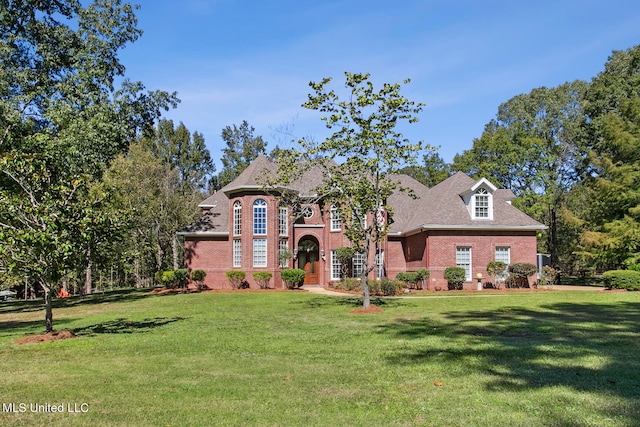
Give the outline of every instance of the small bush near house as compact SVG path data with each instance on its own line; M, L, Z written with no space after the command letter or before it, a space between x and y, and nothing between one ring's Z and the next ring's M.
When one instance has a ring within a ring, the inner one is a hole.
M458 267L447 267L444 272L444 278L448 281L448 290L463 290L463 284L466 279L466 272L464 268Z
M415 272L416 276L416 282L418 289L424 289L425 287L425 282L430 276L430 272L428 269L424 268L420 268ZM418 286L419 283L419 288Z
M603 276L606 287L612 289L625 289L631 291L636 291L640 290L640 271L626 270L612 270L604 273Z
M358 291L362 289L361 286L361 279L357 278L345 278L345 279L338 282L334 283L334 287L337 289L341 289L349 291Z
M160 283L165 287L168 289L173 289L177 286L177 282L175 272L174 270L165 270L160 272Z
M239 289L243 287L243 283L246 276L246 272L239 270L230 270L225 273L227 278L233 289Z
M285 286L289 289L294 289L298 288L302 286L304 282L305 272L301 269L285 269L281 271L281 278Z
M510 273L511 277L505 281L505 286L508 288L528 288L529 286L528 277L533 275L537 273L537 268L534 264L526 263L513 263L508 268L508 272Z
M493 261L488 263L486 268L487 272L490 276L495 278L495 284L492 283L492 287L496 289L500 289L500 280L504 278L504 274L507 269L506 263L499 261ZM485 287L487 287L485 283Z
M537 284L539 286L550 286L554 284L556 280L557 274L556 270L549 266L543 266L540 271L540 278Z
M414 288L417 281L417 277L415 272L399 272L396 276L396 280L403 282L404 282L406 288Z
M254 280L256 281L261 289L265 289L269 288L269 282L272 277L272 273L270 272L254 272L253 275Z
M178 269L174 270L174 275L176 283L176 285L181 287L185 287L189 276L189 273L187 269Z
M196 285L199 290L203 289L206 287L203 283L206 277L206 272L203 270L198 269L196 270L192 270L190 274L190 277L192 281L196 282Z

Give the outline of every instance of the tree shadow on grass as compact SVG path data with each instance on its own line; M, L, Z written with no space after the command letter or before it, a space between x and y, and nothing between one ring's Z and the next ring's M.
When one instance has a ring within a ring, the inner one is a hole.
M103 304L119 302L130 302L151 297L157 297L169 295L179 295L174 293L156 294L152 293L153 289L144 288L142 289L125 289L109 291L81 296L74 296L67 298L54 298L52 302L53 309L84 305ZM0 314L6 313L29 312L44 310L45 306L43 298L31 300L16 300L9 302L0 303Z
M150 318L137 321L121 318L110 321L75 329L71 331L78 336L93 336L99 334L127 334L148 332L153 329L178 321L186 319L182 317L175 317L171 318Z
M319 296L300 302L295 302L311 308L315 308L333 306L342 306L349 307L353 309L357 309L362 307L363 303L362 297L323 296ZM405 306L409 304L405 300L373 297L371 299L372 305L382 308L390 308L394 307Z
M490 379L483 385L488 392L499 391L517 392L546 387L563 386L579 391L592 392L612 398L615 404L600 410L614 417L621 418L633 425L640 425L640 318L640 303L621 302L612 304L594 304L560 303L541 306L535 310L520 307L481 311L455 312L443 315L437 320L426 317L415 320L401 320L379 325L380 333L405 340L415 340L434 335L446 337L446 348L415 347L399 349L387 357L387 362L393 365L425 364L445 361L453 366L467 366L470 370L487 374ZM550 411L549 416L553 418L545 421L554 424L563 422L561 411ZM586 364L579 359L586 356L599 362Z

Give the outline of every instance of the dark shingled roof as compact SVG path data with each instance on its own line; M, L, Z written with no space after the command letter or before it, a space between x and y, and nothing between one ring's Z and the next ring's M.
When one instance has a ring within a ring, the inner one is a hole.
M427 187L407 175L393 175L392 178L398 182L398 189L388 200L388 205L393 207L393 222L389 229L391 234L401 235L431 229L515 229L538 230L546 228L545 226L511 205L510 201L515 198L513 191L498 189L493 192L493 219L472 219L469 209L464 200L463 196L470 193L471 189L478 185L484 185L490 188L494 185L485 180L476 181L462 172L458 172L432 188ZM265 174L270 175L276 173L277 165L264 156L260 156L233 181L199 205L204 209L209 209L208 213L179 233L182 234L220 234L229 233L229 195L237 191L249 189L261 190L265 179ZM289 188L304 194L312 194L317 185L321 183L324 173L320 167L310 168L303 178L291 184ZM411 191L399 191L404 188Z

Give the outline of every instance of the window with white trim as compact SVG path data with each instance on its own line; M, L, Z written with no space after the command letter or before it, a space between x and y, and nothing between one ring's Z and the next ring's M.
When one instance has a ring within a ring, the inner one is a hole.
M267 267L267 239L253 239L253 267Z
M280 207L279 210L278 223L279 231L279 235L282 236L288 236L288 208L286 207Z
M456 266L465 269L465 278L468 282L472 277L471 271L472 273L472 266L471 247L456 247Z
M341 229L341 222L340 213L338 209L334 207L331 207L330 214L330 230L333 231L340 231Z
M352 259L352 276L355 277L359 277L363 274L365 267L365 254L361 252L356 252L353 258Z
M336 254L336 250L332 250L330 251L331 273L331 280L340 280L341 278L341 263Z
M279 242L279 267L288 267L289 263L289 257L284 255L286 255L290 254L288 246L288 240L286 239L280 239Z
M510 247L506 246L497 246L495 249L495 261L499 261L504 263L508 266L510 263Z
M239 200L233 203L233 236L240 236L242 228L242 206Z
M234 239L233 242L233 267L241 267L242 265L242 247L241 240L239 239Z
M474 195L474 218L483 218L490 219L490 197L488 191L484 188L479 188Z
M267 226L266 222L267 214L267 206L266 202L262 199L256 199L253 204L253 235L267 235Z

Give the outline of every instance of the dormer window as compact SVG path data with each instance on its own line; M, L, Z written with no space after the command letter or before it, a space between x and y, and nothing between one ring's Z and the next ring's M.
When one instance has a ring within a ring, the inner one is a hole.
M480 219L490 219L490 196L488 191L484 188L479 188L474 195L474 214L475 218Z

